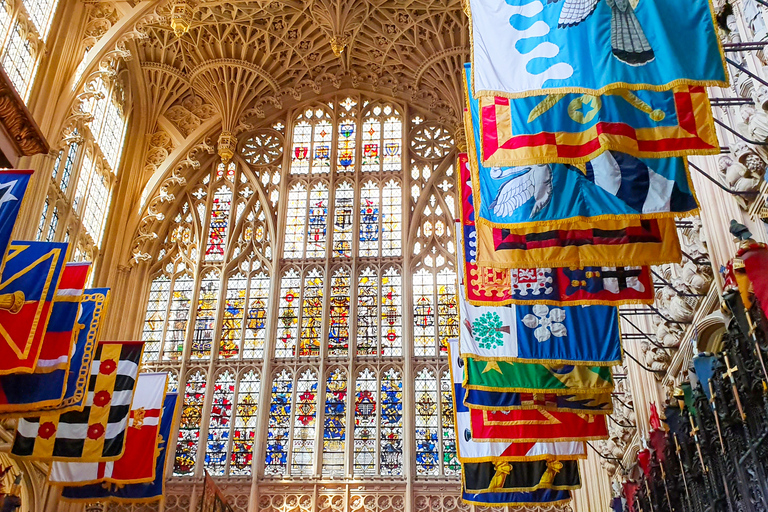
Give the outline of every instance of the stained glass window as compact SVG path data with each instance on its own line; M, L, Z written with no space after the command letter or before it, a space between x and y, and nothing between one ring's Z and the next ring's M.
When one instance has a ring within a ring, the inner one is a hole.
M331 145L333 133L333 127L328 119L324 119L315 124L313 136L313 151L312 170L313 174L322 173L328 173L330 170L330 161Z
M299 353L300 356L314 356L319 355L320 349L320 341L323 313L323 273L319 268L314 268L305 274L302 300L301 325L301 335Z
M174 467L174 475L191 475L194 470L197 458L197 452L206 386L206 376L202 369L189 374L185 387L178 437Z
M378 300L379 287L378 286L378 278L376 269L372 267L364 267L359 275L358 282L357 327L357 351L358 355L376 355L378 352L378 323L379 319Z
M438 409L437 382L434 372L426 367L417 373L415 384L416 416L415 420L416 430L416 469L418 475L438 475L440 467L439 458L438 421L439 413Z
M42 239L42 236L48 214L49 206L49 200L46 198L43 209L42 216L39 222L36 237L35 239L38 241Z
M336 368L329 373L326 383L326 393L324 415L322 475L327 476L343 476L345 463L344 450L345 450L346 426L347 379L345 370L341 368Z
M150 289L142 338L144 344L143 361L154 361L158 359L162 340L162 336L167 307L170 295L170 280L165 275L160 275L153 280Z
M164 360L176 360L180 359L183 352L190 312L190 308L193 290L193 280L190 274L184 273L175 279L173 286L173 291L171 297L171 304L168 316L168 324L166 329L163 356Z
M459 316L457 304L456 285L457 274L451 269L444 269L437 274L438 294L437 300L438 306L438 331L440 346L440 350L443 355L447 354L448 339L459 337Z
M224 307L219 350L219 358L230 358L239 355L242 329L242 323L246 307L247 277L242 273L238 273L228 278L226 302Z
M338 162L337 171L342 172L353 171L355 168L355 150L356 128L356 123L352 119L347 119L339 122L338 153Z
M328 340L329 356L343 356L348 353L349 343L349 323L350 301L350 275L349 271L345 266L336 270L333 274L331 281L331 294L329 298L330 306Z
M307 369L299 377L296 388L296 406L293 435L292 458L291 475L311 475L313 471L313 466L315 447L315 432L317 409L317 399L318 383L316 371Z
M224 475L226 471L227 455L235 389L235 383L234 376L228 371L224 371L216 378L213 388L213 393L210 417L209 418L208 439L205 457L205 467L211 475Z
M401 152L402 130L402 122L398 116L397 112L387 105L383 107L383 113L386 117L384 121L383 139L384 155L382 170L387 171L401 171Z
M43 41L45 40L53 17L53 14L58 3L57 0L23 0L24 5L30 18L34 24Z
M376 474L377 416L377 382L376 375L370 368L364 368L357 376L355 384L355 407L354 416L355 420L354 435L354 476L372 476Z
M391 266L385 270L382 279L381 305L382 325L381 353L385 356L398 356L402 355L402 278L397 268Z
M47 234L44 241L50 242L54 240L59 220L58 207L54 207L49 225Z
M260 272L251 276L250 280L249 297L247 307L245 331L245 339L243 349L243 358L263 358L264 344L266 332L266 322L267 304L269 296L270 278L265 272Z
M413 275L413 310L414 332L414 354L418 356L424 356L435 355L435 321L434 298L434 275L425 269L421 269Z
M391 368L382 374L380 399L381 407L380 444L380 474L385 475L402 475L403 453L403 422L402 383L400 372Z
M310 124L306 121L300 121L295 124L293 134L293 146L291 168L291 174L308 174L309 170L309 154L311 142L312 128Z
M327 231L328 199L328 189L325 184L319 183L312 188L309 201L309 208L307 244L306 258L324 258L326 249Z
M200 173L200 180L173 190L179 201L163 209L165 238L152 258L142 339L147 342L144 366L150 371L179 370L185 352L195 380L199 395L185 398L185 416L175 474L200 476L204 467L215 476L248 476L254 473L254 445L264 443L256 457L267 479L297 478L354 479L402 477L407 454L414 478L459 475L449 374L439 357L446 339L457 335L456 284L450 228L454 214L452 167L422 148L436 144L441 155L452 154L441 141L430 142L415 117L404 126L400 107L352 94L306 106L292 119L255 128L242 143L244 159ZM85 133L86 143L61 150L53 185L61 185L70 152L81 216L92 198L91 183L100 175L115 180L106 155ZM122 94L107 81L91 82L95 91L105 95L86 104L93 116L92 131L104 130L110 104ZM268 410L257 415L261 378L269 383ZM408 173L403 173L403 136L405 132L415 134L410 144ZM82 259L94 250L79 238L73 243ZM283 139L290 154L290 168L281 171ZM51 198L40 237L44 239L55 203ZM406 227L403 188L412 199ZM402 365L404 355L414 372L405 377ZM195 363L215 356L215 360L203 370ZM202 427L205 437L202 446L194 436ZM406 411L403 406L405 394L414 398ZM413 335L404 346L404 329ZM261 374L264 365L275 369L269 374ZM204 382L209 370L214 377L208 385ZM405 263L403 246L411 252ZM182 459L187 469L176 469ZM143 196L144 205L155 199Z
M345 181L337 186L335 195L334 214L333 222L334 226L333 252L332 256L350 258L352 249L353 211L353 204L354 192L350 183Z
M16 21L11 31L10 36L6 44L5 53L2 60L2 66L19 94L26 101L31 88L32 76L34 70L35 56L30 42L27 38L27 32L22 26L20 21Z
M68 147L64 164L59 185L62 192L66 193L67 189L69 185L70 179L75 163L78 147L78 143L71 143Z
M443 466L443 474L451 476L460 474L461 467L457 455L457 451L454 424L454 411L452 397L452 379L449 371L443 370L440 384L441 404L441 420L442 438L441 436L443 458L442 462Z
M107 207L109 200L109 178L97 170L94 174L89 187L83 215L83 224L98 246L100 246L105 224Z
M370 115L364 121L362 130L363 148L363 155L361 169L363 171L380 171L380 163L379 154L381 139L381 123L374 115ZM380 114L380 106L374 107Z
M211 208L209 225L208 240L205 255L206 261L222 261L224 258L226 243L227 231L231 206L232 196L231 189L227 186L223 185L215 192Z
M270 475L285 475L288 453L288 444L290 435L293 382L293 375L287 370L283 369L276 373L273 379L271 395L266 449L265 474Z
M383 187L382 216L382 255L386 257L391 256L400 256L402 251L401 223L402 215L402 201L400 185L395 180L391 180Z
M377 185L373 182L369 181L362 187L360 204L359 253L360 257L373 257L378 256L379 234L379 190Z
M210 271L202 279L199 294L191 352L191 357L198 359L206 359L210 357L214 332L216 311L219 291L219 281L220 277L218 271Z
M237 401L230 461L230 475L251 475L253 455L253 448L257 427L257 411L260 388L260 377L253 369L241 375L238 387Z
M301 258L303 254L305 227L306 226L305 219L307 211L307 197L306 188L301 184L296 184L290 191L288 197L287 222L284 249L283 254L284 258Z
M293 355L298 335L298 324L300 288L300 278L298 272L294 269L289 269L284 274L281 281L280 297L278 319L275 354L276 357L289 357Z

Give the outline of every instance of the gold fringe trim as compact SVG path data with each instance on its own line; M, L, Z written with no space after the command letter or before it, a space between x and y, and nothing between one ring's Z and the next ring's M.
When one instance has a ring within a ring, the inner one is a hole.
M548 507L544 510L547 512L559 512L549 507L552 507L569 504L572 500L571 498L560 500L545 502L520 502L498 503L487 503L479 501L467 500L462 496L461 501L466 504L477 505L485 507L495 507L495 508L507 506L512 508L531 507L535 507L537 511L542 507ZM476 493L466 493L469 494L478 494Z

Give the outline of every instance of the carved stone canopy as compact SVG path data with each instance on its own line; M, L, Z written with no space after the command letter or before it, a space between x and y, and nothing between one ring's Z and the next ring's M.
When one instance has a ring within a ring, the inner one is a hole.
M0 150L5 161L0 161L0 166L7 167L15 167L18 160L21 156L30 156L41 153L46 153L50 150L48 143L4 70L0 67Z

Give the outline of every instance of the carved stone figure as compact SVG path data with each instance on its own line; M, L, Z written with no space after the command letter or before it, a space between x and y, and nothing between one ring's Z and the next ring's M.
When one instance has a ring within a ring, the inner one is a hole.
M760 178L748 170L746 166L736 161L730 155L722 155L719 159L719 173L720 181L728 188L735 191L752 191L756 190L760 182ZM734 196L741 208L747 209L748 205L744 198L739 196Z

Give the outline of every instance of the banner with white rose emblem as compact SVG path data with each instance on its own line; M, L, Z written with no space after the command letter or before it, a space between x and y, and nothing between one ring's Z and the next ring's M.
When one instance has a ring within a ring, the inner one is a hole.
M461 319L460 350L462 356L471 356L479 360L515 361L532 363L610 366L621 362L621 350L618 307L601 305L556 307L542 304L497 306L476 306L467 302L464 283L459 283L460 315ZM464 271L464 254L460 245L457 261L460 267L460 276Z

